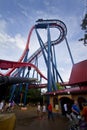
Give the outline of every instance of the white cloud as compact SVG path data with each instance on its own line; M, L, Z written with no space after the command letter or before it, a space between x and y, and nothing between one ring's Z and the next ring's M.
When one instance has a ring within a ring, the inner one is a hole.
M0 13L0 18L2 18L2 15Z
M29 16L27 12L28 11L22 10L21 12L24 16L28 18Z
M2 32L6 31L7 22L5 20L1 19L0 20L0 32L4 33Z
M74 40L75 43L72 49L72 52L76 63L80 61L85 60L87 59L87 47L83 45L84 44L78 41L76 43Z
M22 14L23 15L28 18L29 18L29 16L27 8L23 5L19 3L18 4L18 5L20 9L20 11Z
M0 59L5 59L10 60L8 59L12 60L15 59L13 60L17 59L17 56L19 58L25 47L26 43L26 38L25 38L20 34L15 34L15 36L12 36L7 33L7 22L4 20L0 20Z
M8 19L8 20L11 24L15 24L15 20L12 18L10 17L6 19Z
M48 1L44 1L44 5L47 6L51 5L50 4L50 2Z
M4 33L0 33L0 43L1 43L14 42L15 41L14 38L10 37L8 34Z
M21 36L21 34L16 34L15 38L14 38L16 45L19 49L24 50L24 49L26 45L26 39Z
M26 42L25 38L22 37L21 34L16 34L16 36L14 37L12 37L6 33L0 33L0 45L3 46L3 44L11 47L10 49L14 46L18 48L19 49L23 50L25 47L25 40ZM14 45L12 46L9 45ZM9 50L8 49L8 51L9 51Z

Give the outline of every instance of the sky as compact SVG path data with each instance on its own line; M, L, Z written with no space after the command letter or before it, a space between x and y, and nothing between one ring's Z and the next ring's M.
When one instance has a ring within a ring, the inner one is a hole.
M0 59L2 59L16 61L20 58L25 47L30 29L35 25L37 20L40 19L56 19L60 20L64 22L67 28L67 39L74 61L74 63L77 63L83 60L87 60L87 46L84 46L83 43L78 41L81 38L83 38L84 32L81 28L81 24L82 20L84 17L86 9L86 0L0 0ZM69 79L72 67L72 64L67 50L65 41L63 41L63 42L55 46L56 50L57 63L58 69L64 81L68 81ZM30 50L29 55L33 54L35 51L39 46L38 42L36 38L35 32L33 32L30 43ZM44 63L39 62L39 68L42 73L46 74L46 69ZM55 39L57 34L56 35L56 31L55 30L52 37ZM42 34L44 40L45 38L46 40L46 36Z

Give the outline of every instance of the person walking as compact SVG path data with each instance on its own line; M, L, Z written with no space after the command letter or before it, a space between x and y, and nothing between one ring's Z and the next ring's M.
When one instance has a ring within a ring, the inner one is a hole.
M78 104L79 103L75 100L73 105L72 106L72 110L73 114L77 116L80 115L80 110Z
M46 111L46 106L47 105L43 104L42 109L42 117L44 118L46 115L47 109Z
M64 107L64 115L67 116L68 110L67 104L65 102Z
M73 105L72 106L71 110L72 109L71 117L72 115L73 120L77 123L78 123L78 118L77 118L80 114L80 110L78 104L79 103L75 100Z
M67 117L71 122L72 120L71 115L71 111L72 111L69 105L71 105L69 103L65 103L64 106L64 116Z
M48 120L52 119L53 120L54 120L53 116L52 107L52 106L49 102L48 109Z
M41 119L41 107L40 103L38 103L37 108L37 114L39 119Z

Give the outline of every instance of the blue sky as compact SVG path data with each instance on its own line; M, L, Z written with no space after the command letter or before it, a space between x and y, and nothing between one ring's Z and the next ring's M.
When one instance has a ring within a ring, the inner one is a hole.
M35 25L35 21L41 18L46 19L58 19L62 21L66 24L68 32L67 33L67 38L75 63L87 59L87 47L86 47L80 42L77 40L83 37L84 33L81 29L80 25L85 13L85 6L86 0L0 0L0 59L11 60L17 61L20 57L23 51L27 41L28 34L32 26ZM64 80L65 81L67 81L69 78L72 66L67 50L66 46L64 40L63 42L58 45L57 44L56 51L59 54L55 54L59 57L57 57L58 69ZM32 36L30 46L30 54L31 54L39 47L38 42L36 45L36 40L35 33L33 33ZM39 68L45 75L46 71L44 65L39 64Z

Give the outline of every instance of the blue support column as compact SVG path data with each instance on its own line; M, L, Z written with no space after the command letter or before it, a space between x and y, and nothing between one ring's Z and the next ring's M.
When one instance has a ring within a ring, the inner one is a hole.
M27 83L26 85L24 98L24 106L26 106L27 95L28 89L29 84Z
M53 58L54 56L54 62L57 69L56 57L55 50L54 44L53 47L53 56L54 54ZM55 70L55 79L57 83L58 81L58 76ZM54 68L54 67L53 66L53 68Z
M37 30L38 29L35 29L39 43L42 51L42 53L47 67L47 56L46 58L47 51L46 47L43 42ZM45 55L45 53L46 53L46 54Z
M48 34L47 38L48 36L48 55L47 68L48 82L48 86L47 89L48 87L48 92L51 92L52 91L52 87L51 74L51 54L50 56L51 52L51 40L50 35L49 24L47 30L47 36Z
M16 85L14 84L11 89L12 89L10 99L9 100L11 101L13 99L14 93L16 89Z
M65 36L65 39L66 43L69 53L71 59L72 65L74 65L74 61L71 53L69 45L67 40Z

